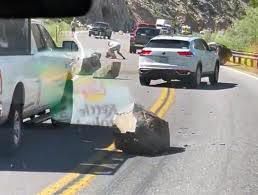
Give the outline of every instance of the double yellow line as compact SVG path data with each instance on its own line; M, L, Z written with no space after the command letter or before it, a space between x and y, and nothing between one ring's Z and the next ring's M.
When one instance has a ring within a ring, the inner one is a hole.
M55 183L44 189L38 194L41 195L50 195L57 194L68 195L72 195L77 193L84 188L85 188L90 185L91 182L96 178L96 174L93 173L95 172L99 172L103 171L104 168L100 166L98 167L87 170L83 164L81 164L71 173L67 174ZM161 94L160 96L155 103L151 108L150 111L154 113L161 118L164 117L164 116L173 102L174 101L175 93L174 89L172 89L162 88ZM103 151L97 151L95 155L87 161L87 164L93 165L97 162L101 161L108 157L108 152L107 152L103 154ZM114 151L118 152L115 148L114 143L109 146L103 149L105 151ZM92 173L87 173L87 172L91 172Z

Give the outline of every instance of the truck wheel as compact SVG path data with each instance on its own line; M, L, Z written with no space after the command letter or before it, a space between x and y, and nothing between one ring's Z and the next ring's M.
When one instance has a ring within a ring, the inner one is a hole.
M146 86L150 85L150 81L152 80L146 78L142 76L139 77L140 83L141 85Z
M91 33L89 33L89 37L91 37Z
M219 75L219 66L220 65L216 64L215 69L212 75L209 76L209 81L211 85L214 85L218 83Z
M11 155L15 153L19 148L22 142L23 130L22 108L22 106L18 104L12 104L10 110L10 112L8 120L5 126L6 136L3 137L4 140L2 141L3 147L1 147L1 154L7 155Z
M110 40L111 39L111 35L107 37L109 38L108 39Z

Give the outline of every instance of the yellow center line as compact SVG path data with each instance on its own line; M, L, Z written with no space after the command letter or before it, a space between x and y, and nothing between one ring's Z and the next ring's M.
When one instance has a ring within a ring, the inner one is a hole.
M65 188L68 185L77 179L82 175L81 173L85 172L85 168L84 166L80 164L73 172L66 175L55 183L56 184L51 185L38 194L41 195L47 195L54 194L59 191L61 192L57 194L68 195L70 195L75 194L82 189L90 185L91 182L96 178L96 174L94 174L94 172L99 172L103 171L104 167L100 166L95 167L90 170L92 173L88 174L85 174L85 176L81 178L73 184L72 185ZM150 111L156 114L160 117L163 117L168 110L174 99L174 89L170 89L162 88L161 94L160 96L155 103L151 108ZM93 157L88 160L89 162L93 162L93 164L104 159L107 155L102 155L104 154L99 151ZM119 151L115 149L114 142L110 145L102 150L111 151Z
M175 99L175 90L173 89L169 89L169 93L170 92L166 102L165 103L162 108L163 109L160 109L159 113L156 114L161 118L163 118L169 109L172 104L174 103Z
M155 103L151 108L150 111L157 114L158 113L156 113L158 109L159 109L164 102L166 98L168 91L168 89L166 88L162 88L161 94L160 96Z

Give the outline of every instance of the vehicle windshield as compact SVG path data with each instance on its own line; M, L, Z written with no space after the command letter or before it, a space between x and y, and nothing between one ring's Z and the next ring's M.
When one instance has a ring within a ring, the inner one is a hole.
M173 48L178 49L189 49L189 47L190 43L188 41L174 40L153 40L149 42L146 46L146 47L153 48L168 48L175 49Z
M104 23L96 23L95 22L94 27L99 27L104 28L108 27L108 24Z
M158 36L160 34L160 30L159 29L149 28L139 28L136 34L138 35L142 35L143 33L143 35L152 36Z
M0 19L0 55L22 55L29 54L29 48L30 40L29 42L28 20L20 19Z

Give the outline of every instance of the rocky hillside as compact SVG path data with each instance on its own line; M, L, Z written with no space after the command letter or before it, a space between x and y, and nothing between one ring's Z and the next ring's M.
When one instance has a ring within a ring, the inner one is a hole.
M233 20L239 18L245 14L245 7L248 0L95 0L90 12L86 16L81 18L82 22L89 23L97 21L105 21L110 23L114 30L126 30L131 28L135 21L143 21L153 23L155 22L157 18L163 18L171 20L174 25L185 24L191 25L196 32L205 29L210 28L214 30L219 30L224 29L231 25Z

